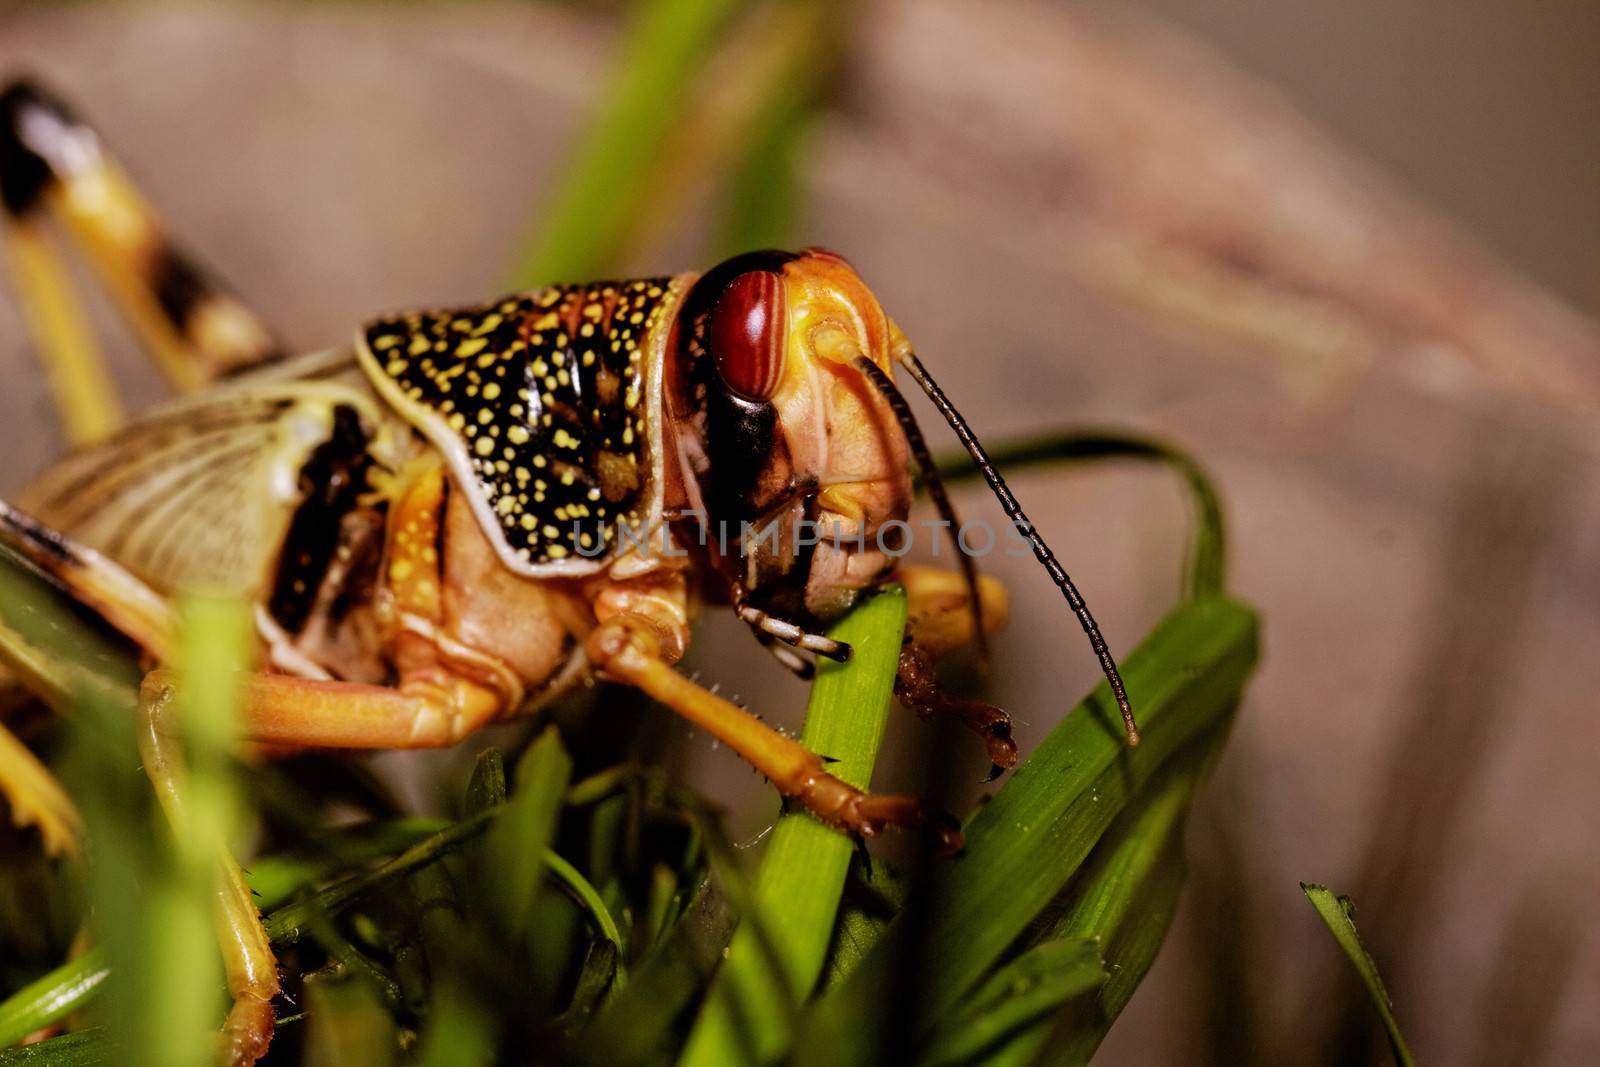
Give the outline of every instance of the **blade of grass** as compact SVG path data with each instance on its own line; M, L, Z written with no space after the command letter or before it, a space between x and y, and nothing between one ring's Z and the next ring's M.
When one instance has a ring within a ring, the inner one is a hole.
M96 1028L63 1036L24 1047L0 1050L0 1067L122 1067L126 1062L126 1053L112 1041L104 1028Z
M614 942L594 941L591 946L578 978L570 1004L553 1022L560 1031L569 1035L579 1030L611 991L615 989L620 958Z
M492 809L448 826L420 841L385 864L336 883L303 900L287 904L264 917L264 927L275 946L293 945L320 920L336 915L358 899L455 852L483 832L492 818L504 809ZM111 971L107 953L97 948L67 961L0 1004L0 1044L13 1042L84 1007L99 993ZM587 905L595 895L592 885L566 885L575 898ZM604 911L595 913L596 924L603 930L616 927ZM552 874L562 877L552 864ZM547 861L555 853L545 851Z
M507 800L508 789L503 757L498 749L490 748L482 752L477 759L470 777L463 804L464 813L469 816L498 807Z
M95 936L104 953L104 965L93 961L94 951L51 973L68 975L65 985L43 995L34 1004L56 1017L72 1008L75 999L109 989L107 1012L99 1019L110 1029L112 1041L132 1051L144 1046L139 1033L144 1023L139 987L144 973L152 898L168 880L172 852L144 775L140 773L133 719L124 701L103 699L102 695L81 699L75 706L71 752L65 778L84 815L89 862L87 870ZM93 983L88 977L103 966L121 977ZM129 1051L123 1062L137 1063L137 1052Z
M63 1018L87 1002L102 986L110 972L104 951L97 948L91 950L42 976L0 1004L0 1048L11 1045L30 1034Z
M484 1005L474 1000L455 982L444 983L435 997L427 1031L423 1036L417 1062L423 1067L488 1067L496 1062L495 1043L495 1022L489 1016Z
M1231 716L1175 754L1105 834L1062 901L1060 915L1041 929L1039 938L1094 938L1102 945L1110 978L1093 997L1077 1003L1060 1020L1049 1020L1029 1034L1021 1035L996 1058L998 1063L1087 1063L1152 963L1167 930L1186 871L1182 839L1187 814L1194 795L1226 741Z
M546 850L545 857L546 868L582 909L594 920L599 932L616 952L614 987L620 989L626 982L626 973L621 961L622 939L618 926L606 905L593 885L571 864L552 850Z
M161 782L169 811L168 827L160 827L136 753L134 718L124 700L97 687L86 692L75 717L73 770L77 795L82 798L93 863L88 866L97 934L112 970L109 1022L113 1038L130 1064L203 1066L211 1063L223 981L211 917L220 861L238 806L228 761L237 701L233 686L250 640L241 607L231 602L196 599L185 605L179 643L180 687L176 710L187 752L187 770ZM65 1008L71 996L50 995L45 1001L51 1013ZM97 987L81 980L68 985L67 994L82 996Z
M454 823L414 845L393 859L373 870L356 875L327 887L308 898L284 906L263 918L267 933L275 945L294 944L319 917L333 915L361 896L443 858L466 844L484 831L493 816L500 808Z
M339 977L362 982L367 992L377 994L390 1011L400 1010L405 1002L405 996L398 982L380 965L342 934L332 922L324 921L316 925L314 938L336 964ZM320 972L314 972L314 976L326 978L336 969L330 967Z
M846 883L836 926L825 969L824 985L830 987L843 980L865 956L887 928L894 915L904 906L908 888L906 883L891 865L879 861L871 864L869 870L861 863L855 864Z
M14 667L22 679L40 684L44 694L59 699L78 691L85 683L102 685L109 691L131 691L138 686L140 673L132 645L100 620L86 618L86 612L58 585L4 546L0 546L0 632L6 636L0 644L9 666L12 651L18 657Z
M1071 999L1099 988L1107 977L1107 968L1101 957L1099 938L1051 940L1038 944L992 974L956 1012L943 1021L920 1062L921 1067L950 1067L971 1062L991 1062L986 1052L1049 1015Z
M735 918L726 900L706 886L668 937L635 967L628 988L606 1003L574 1045L581 1063L600 1067L628 1067L670 1063L676 1050L673 1034L677 1023L704 989L732 936Z
M305 982L305 996L309 1021L305 1062L310 1067L345 1067L350 1064L365 1067L388 1067L395 1062L398 1049L398 1037L394 1021L373 989L359 978L318 975Z
M797 1057L841 1063L869 1063L878 1047L880 1019L876 994L895 982L901 956L920 940L918 987L913 1018L894 1021L905 1044L919 1039L975 985L1014 940L1067 883L1116 814L1174 751L1230 713L1256 658L1256 620L1252 611L1229 600L1212 598L1184 605L1168 616L1126 661L1124 675L1149 726L1138 748L1125 747L1107 687L1102 683L1083 706L1067 716L968 824L966 851L934 872L924 888L923 924L913 926L902 914L859 966L819 1001L795 1050Z
M1336 896L1324 886L1310 883L1299 883L1309 901L1355 969L1381 1019L1396 1062L1403 1067L1414 1067L1415 1062L1400 1030L1391 1001L1375 963L1361 941L1354 922L1355 906L1348 896Z
M507 935L516 941L527 937L534 924L545 871L545 854L554 833L571 774L571 763L553 726L544 730L519 760L515 775L515 792L494 825L485 844L487 865L495 880L492 885Z
M742 5L741 0L646 0L635 5L606 95L558 185L540 204L542 224L530 239L513 274L515 285L524 287L596 277L611 269L632 225L651 196L658 160L681 116L694 79L718 41L719 34Z
M797 810L779 817L756 878L753 906L765 920L788 981L779 985L748 929L738 931L680 1061L686 1067L700 1067L731 1062L759 1063L780 1054L789 1039L787 992L780 985L803 997L815 985L826 956L852 850L852 841ZM854 786L867 786L887 721L906 617L905 590L892 586L861 605L831 630L829 635L853 647L849 663L820 663L801 739L807 748L832 759L829 771Z
M321 836L312 850L259 857L252 861L246 876L262 911L274 910L298 893L311 886L334 877L354 865L400 853L451 825L442 819L427 817L406 817L375 824L363 824L330 832Z
M787 20L775 31L783 50L765 79L764 94L738 139L739 158L730 161L729 188L723 200L723 215L716 250L720 259L753 249L789 247L792 239L800 197L800 155L825 88L831 83L846 52L843 29L847 21L845 6L836 0L807 0L786 5Z
M1110 977L1095 995L1068 1006L1059 1041L1049 1034L1036 1055L1017 1057L996 1056L993 1066L1064 1067L1086 1064L1156 958L1174 916L1186 871L1176 844L1152 868L1148 876L1133 887L1126 900L1125 917L1104 954ZM1027 1046L1021 1042L1015 1051L1022 1052Z
M784 972L769 922L752 905L754 891L734 847L723 832L718 817L698 796L668 781L659 771L631 767L627 773L645 787L643 791L695 829L704 846L711 877L671 936L642 962L636 978L595 1019L574 1048L583 1063L608 1067L668 1063L675 1058L678 1040L674 1026L707 985L729 942L735 916L742 916L742 929L748 930L769 972L783 982Z
M1226 584L1226 529L1220 498L1201 464L1177 447L1152 438L1112 431L1079 431L1050 434L999 445L991 451L991 458L1003 472L1033 465L1069 463L1125 458L1153 461L1170 467L1188 487L1195 514L1182 595L1189 599L1222 594ZM939 459L938 466L946 483L977 477L978 471L964 452Z

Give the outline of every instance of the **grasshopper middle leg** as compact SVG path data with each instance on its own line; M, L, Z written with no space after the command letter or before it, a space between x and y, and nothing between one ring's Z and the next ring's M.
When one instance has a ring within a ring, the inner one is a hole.
M280 990L276 960L241 867L222 841L214 844L217 862L214 917L229 993L234 1000L223 1028L222 1061L229 1067L249 1067L265 1053L274 1031L275 1015L271 1002ZM180 834L189 823L181 785L183 774L181 747L171 715L173 689L163 681L163 672L152 672L140 691L141 722L139 736L142 761L168 820Z
M965 577L957 572L920 566L902 566L894 578L906 587L909 602L906 635L902 648L895 689L902 703L925 719L940 716L955 717L983 740L992 763L991 780L1019 761L1010 717L998 707L947 692L935 678L938 660L956 649L974 644L977 636ZM1008 608L1006 591L1000 583L984 575L978 582L984 633L996 632L1005 624Z

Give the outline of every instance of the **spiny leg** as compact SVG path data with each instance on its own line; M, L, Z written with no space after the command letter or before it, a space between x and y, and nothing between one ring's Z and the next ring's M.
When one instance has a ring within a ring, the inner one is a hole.
M931 832L942 851L952 852L960 848L961 832L955 820L909 796L873 795L851 786L825 771L824 759L766 725L744 709L689 680L672 667L662 655L662 644L671 640L653 620L637 614L621 614L605 621L590 634L584 647L591 663L608 678L640 689L734 750L772 782L781 793L801 803L823 823L848 834L871 837L890 824Z
M280 675L250 674L243 678L243 732L248 741L297 747L388 748L437 747L452 744L496 716L503 707L502 697L468 679L445 677L405 680L398 689L339 682L315 681ZM233 1004L223 1029L224 1061L231 1067L248 1067L264 1054L273 1034L275 1018L271 1003L279 990L276 960L240 866L220 841L216 843L219 880L216 895L218 936ZM141 692L140 746L145 769L174 828L181 833L188 822L183 808L181 747L171 711L175 693L169 672L156 671L147 676Z
M936 681L937 662L950 651L975 643L976 635L966 574L908 564L897 571L894 578L908 590L908 611L906 632L894 690L904 706L926 719L944 715L957 718L984 741L992 763L991 780L1018 762L1010 717L997 707L949 693ZM1003 627L1007 616L1007 596L1003 586L987 576L978 577L984 630L991 634Z
M0 205L26 296L42 297L31 316L36 334L50 357L85 360L91 353L82 345L83 328L57 260L43 256L40 224L47 214L57 217L85 254L163 374L180 390L191 391L222 375L282 357L283 350L257 316L236 297L172 244L144 199L102 147L96 133L58 100L35 84L18 80L0 91Z
M280 990L276 960L240 865L220 840L214 844L218 870L215 894L215 919L228 990L234 1000L223 1028L223 1061L230 1067L249 1067L265 1053L273 1032L275 1017L271 1002ZM184 772L181 747L172 713L174 692L164 672L153 672L141 688L139 744L144 767L168 819L177 833L184 833L189 823L181 785Z

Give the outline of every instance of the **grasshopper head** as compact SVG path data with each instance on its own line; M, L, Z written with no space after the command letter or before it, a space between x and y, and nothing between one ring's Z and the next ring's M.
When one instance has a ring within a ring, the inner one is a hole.
M857 363L863 356L892 375L892 351L904 340L867 287L842 258L819 248L798 253L760 252L734 257L698 279L679 313L665 392L690 505L705 517L713 555L727 579L741 584L754 604L792 618L835 618L890 569L903 537L911 496L907 439L890 407Z
M1111 686L1131 744L1139 740L1133 710L1113 657L1080 593L1026 515L970 427L852 268L833 252L811 248L799 253L757 252L730 259L695 281L678 314L668 348L666 403L687 498L709 522L714 556L727 578L741 585L754 606L796 622L837 617L890 570L903 544L911 493L908 459L914 458L945 523L959 526L917 421L892 378L896 364L905 368L956 434L1009 519L1076 614ZM981 649L983 628L976 566L970 555L958 554Z

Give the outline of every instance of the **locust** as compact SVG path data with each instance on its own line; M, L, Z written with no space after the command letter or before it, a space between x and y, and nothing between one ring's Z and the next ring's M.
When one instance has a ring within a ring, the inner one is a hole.
M747 252L699 273L547 286L469 306L375 316L339 349L292 357L240 298L175 244L91 127L42 87L21 80L0 91L0 215L21 304L77 447L0 508L0 545L139 648L149 668L139 694L141 754L168 814L177 817L181 755L173 706L174 596L187 590L229 591L252 606L261 666L241 679L244 736L264 748L422 748L452 745L488 724L530 714L594 678L636 688L722 742L822 823L862 839L895 825L929 833L945 851L960 847L959 825L914 797L871 794L830 775L824 758L677 670L701 605L727 606L784 665L802 675L851 651L823 631L886 582L903 584L910 607L895 692L919 715L955 715L981 736L997 775L1019 758L1004 711L945 691L934 670L950 651L984 643L1006 621L1007 595L962 552L954 572L904 564L889 531L906 528L917 471L947 525L959 525L896 374L909 374L949 425L1084 628L1136 744L1134 715L1111 652L1071 579L1032 525L975 435L850 263L829 250ZM92 343L47 223L77 244L180 397L124 425L88 351ZM254 1064L273 1034L277 966L237 861L222 855L218 908L232 1008L224 1025L224 1060ZM71 847L72 805L20 746L9 747L0 785L57 847Z

